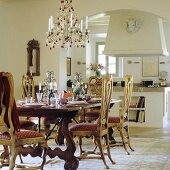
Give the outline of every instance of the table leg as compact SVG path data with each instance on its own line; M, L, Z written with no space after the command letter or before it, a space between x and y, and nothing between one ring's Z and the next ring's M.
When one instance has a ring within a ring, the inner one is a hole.
M71 135L69 130L68 129L68 125L71 121L71 118L70 118L66 117L68 118L63 118L62 121L62 125L61 123L62 128L62 132L66 141L66 143L67 147L65 151L63 151L58 147L57 147L53 150L50 148L48 148L48 150L47 155L51 158L55 158L53 157L57 156L61 159L65 160L65 162L64 169L69 170L76 170L78 168L79 164L79 163L78 159L74 156L76 149L76 148L72 135Z
M67 145L67 149L65 150L67 150L69 154L67 155L67 159L65 159L65 163L64 168L67 170L76 170L78 167L79 163L78 159L74 156L76 149L76 148L72 135L71 135L69 130L68 129L68 125L71 120L69 120L65 118L63 121L62 128L63 134L65 138Z
M40 134L41 128L41 117L38 117L38 131Z

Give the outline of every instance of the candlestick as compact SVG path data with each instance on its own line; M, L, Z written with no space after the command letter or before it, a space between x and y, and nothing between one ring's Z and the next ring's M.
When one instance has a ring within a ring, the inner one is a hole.
M54 89L56 92L57 88L57 84L58 83L54 82Z
M52 82L50 82L50 90L52 90Z

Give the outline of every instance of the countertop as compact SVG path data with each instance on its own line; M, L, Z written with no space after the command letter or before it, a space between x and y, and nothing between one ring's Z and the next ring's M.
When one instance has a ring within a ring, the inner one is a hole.
M165 89L169 91L170 91L170 86L162 87L144 87L140 85L136 85L136 83L133 87L133 92L165 92ZM113 86L113 93L114 91L117 92L123 91L124 87L122 87L118 85L117 86Z

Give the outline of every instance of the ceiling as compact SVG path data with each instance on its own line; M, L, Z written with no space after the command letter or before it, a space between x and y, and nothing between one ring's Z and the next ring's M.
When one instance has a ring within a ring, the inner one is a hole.
M106 15L105 13L101 13L93 16L89 16L88 22L89 24L89 26L107 26L109 24L110 16L111 15Z

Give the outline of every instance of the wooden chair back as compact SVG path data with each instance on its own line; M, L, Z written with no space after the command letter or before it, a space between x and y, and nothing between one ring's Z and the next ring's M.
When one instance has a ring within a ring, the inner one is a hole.
M30 96L34 99L35 99L35 89L33 77L29 75L23 75L22 78L22 98L25 99L25 97Z
M19 119L18 115L14 98L14 85L13 78L11 74L12 73L5 72L7 73L1 72L0 73L0 110L0 132L2 133L7 132L9 133L11 137L11 141L14 141L14 136L15 138L14 132L19 130Z
M100 135L102 135L101 133L106 130L107 130L108 126L108 115L110 107L110 103L112 94L113 86L113 81L112 76L107 75L102 78L102 92L101 96L102 100L101 103L101 107L99 116L98 125L100 133ZM103 132L106 133L108 132Z
M131 99L133 87L133 76L131 75L126 75L124 79L125 81L124 91L124 95L122 103L122 108L120 114L121 122L124 122L125 119L127 122L128 118L128 109L131 102Z
M4 151L0 156L3 162L5 159L9 159L9 170L13 170L15 165L15 162L17 155L25 155L25 156L29 154L34 157L37 156L42 156L43 160L41 165L40 167L42 170L45 163L47 150L47 143L44 136L41 134L35 131L28 130L24 130L20 131L20 129L19 125L20 125L18 113L14 97L14 83L12 74L7 72L0 72L0 145L4 145ZM42 154L41 152L37 154L37 150L36 147L43 148ZM8 149L9 147L10 151L9 153Z
M92 76L89 78L88 87L88 91L90 95L95 95L97 97L101 97L102 89L102 78L96 77L97 76Z

